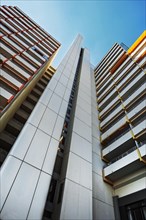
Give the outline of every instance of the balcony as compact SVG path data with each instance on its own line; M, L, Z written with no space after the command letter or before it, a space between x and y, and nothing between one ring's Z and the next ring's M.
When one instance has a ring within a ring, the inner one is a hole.
M1 76L5 79L11 84L12 83L15 87L20 88L22 85L22 83L21 83L13 77L5 72L2 68L1 71Z
M138 124L138 125L134 127L133 131L134 135L138 138L139 137L144 133L146 133L146 120L143 120L143 121Z
M2 20L2 24L4 24L7 28L8 26L8 29L12 30L13 34L15 32L16 34L17 30L13 27L9 24L9 23L4 20Z
M5 100L6 98L7 102L12 96L12 93L9 92L2 87L1 86L1 91L0 95L2 98L3 96ZM2 103L1 102L1 104L2 104Z
M145 75L143 71L141 71L124 89L120 94L120 95L124 101L124 103L127 105L132 99L132 95L133 97L133 98L137 96L136 93L140 92L145 91L143 87L145 87L141 84L144 82L145 82ZM112 110L115 104L119 99L120 98L116 97L102 110L101 109L100 116L101 117L103 117L104 114L110 110L112 106ZM141 85L141 89L140 87ZM128 99L128 103L127 101Z
M104 178L109 180L113 182L118 180L129 174L134 172L140 169L145 167L146 164L141 160L144 160L146 161L146 146L145 144L139 148L139 152L134 148L125 153L126 154L121 155L121 159L118 160L114 162L108 166L104 168ZM140 155L139 153L140 151ZM140 158L141 156L141 159Z
M122 48L118 46L114 52L110 56L104 64L104 68L101 69L103 70L98 71L98 74L100 74L100 76L97 81L99 82L97 83L102 82L103 79L107 72L111 67L111 63L113 67L113 62L114 64L116 60L117 61L118 58L119 60L119 55L117 59L114 58L116 58L118 53L124 50L120 49ZM114 59L114 62L113 61Z
M138 53L136 52L140 52L138 51L143 48L146 44L146 39L143 39L143 40L138 46L131 54L132 58L133 57Z
M135 68L135 64L129 59L131 58L127 59L126 60L114 74L113 73L114 80L117 86L118 82L119 83L118 87L119 87L124 84L124 80L125 82L129 77L133 75L133 74L139 67L136 66ZM105 88L104 90L98 98L99 99L103 96L104 96L105 93L110 90L110 89L113 85L113 79L110 84L106 89L104 84L104 89ZM120 71L120 70L124 65L124 69ZM109 80L111 80L110 78L105 84L107 84ZM124 79L121 78L125 77L124 78Z
M132 135L130 131L128 131L128 132L124 134L103 150L102 153L103 157L107 159L109 161L123 153L128 150L129 150L132 145L136 143L133 140Z
M103 68L103 66L105 63L109 58L111 54L111 52L112 54L115 49L116 47L117 49L118 45L119 44L115 43L108 53L105 55L103 59L98 65L95 69L95 75L97 75L96 77L99 77L97 78L98 80L101 74L99 76L99 72L101 71L101 68ZM98 71L98 75L97 74Z
M122 117L122 113L123 114L123 118L125 118L125 115L124 110L123 110L121 105L115 109L105 120L101 122L100 126L102 130L108 130L109 125L111 130L112 124L116 124L115 120L116 122L118 119L118 118ZM131 108L127 114L128 118L130 121L134 121L135 119L140 117L140 115L144 112L145 108L145 100L144 100L139 103L138 102L136 103L135 104L133 108Z
M135 75L133 74L136 74L136 70L137 72L139 68L140 67L136 66L133 68L131 67L136 64L132 63L134 62L129 62L131 63L120 73L118 75L115 80L116 84L117 84L117 88L120 89L126 85L124 84L130 80L130 76L131 78ZM108 79L104 86L105 90L102 92L98 98L99 99L103 99L101 98L105 96L103 95L107 93L108 90L111 94L110 88L114 87L113 86L113 84L112 80L109 86L108 84L111 79L112 78ZM127 76L126 74L125 78L120 81L118 80L120 80L120 78L124 73L125 75L126 70L127 72ZM141 66L143 66L145 62L144 58L140 63ZM104 99L100 105L105 102L105 99ZM119 84L116 82L119 81L119 82ZM108 85L107 89L106 86L106 85ZM98 94L100 93L98 90ZM133 70L130 70L131 69ZM107 97L106 98L107 100Z
M15 52L7 46L6 46L2 41L0 45L1 47L1 51L5 56L6 57L9 59L10 58L15 55Z
M116 95L117 97L117 93L118 94L116 89L114 87L113 90L110 91L108 95L103 99L105 100L103 100L98 104L100 109L105 109L103 108L109 104L107 103L110 103L115 97Z
M18 31L22 31L23 30L21 25L19 25L15 22L14 21L16 20L11 20L11 25L17 29Z
M18 46L18 44L17 44L9 38L5 36L5 37L2 38L4 41L9 47L14 49L15 51L20 52L22 51L22 47Z
M131 102L132 102L136 99L141 97L141 95L145 92L146 84L145 82L143 85L142 85L128 97L124 102L124 103L126 107L127 108Z
M111 82L113 82L112 78L109 78L109 80L108 78L104 84L104 86L99 89L96 88L96 90L98 93L98 94L102 95L102 93L106 90L104 89L108 89L111 84ZM97 84L98 84L96 81L96 86L97 88Z
M41 62L37 61L33 56L29 55L28 51L26 52L27 51L23 52L22 56L24 54L27 58L28 56L28 59L38 66L42 65L41 64Z
M127 115L130 120L131 121L132 121L136 118L140 116L143 111L145 110L146 104L146 100L144 100L142 101L129 112L128 113Z
M102 93L98 96L98 100L105 98L103 97L106 96L106 92L108 94L109 91L114 87L115 87L112 79L109 79L111 80L110 85L105 88ZM99 94L99 91L96 92ZM109 81L110 80L108 80L108 81ZM108 82L107 81L107 83L108 83Z
M129 95L135 91L144 81L145 83L145 74L142 70L138 75L137 73L137 76L125 87L124 88L120 94L122 98L123 96L124 101L128 96L129 98Z
M23 45L21 47L26 49L28 46L25 42L24 44L24 40L23 42L18 36L20 35L13 35L12 38L13 41L13 38L18 45Z
M32 74L36 71L36 68L26 61L23 57L19 56L16 56L16 60L14 61L16 61L29 72Z
M124 86L122 85L124 85L130 80L130 76L132 79L133 76L139 68L139 66L134 67L130 72L129 70L129 72L121 81L117 86L119 88Z
M29 46L29 47L33 46L33 44L28 38L24 36L24 33L19 33L18 36L22 41L25 41L23 42Z
M105 126L106 124L110 122L110 120L114 120L112 119L116 118L117 114L118 116L120 112L123 112L123 109L121 105L119 105L115 110L108 115L108 117L103 120L100 124L101 128Z
M104 114L104 113L108 112L109 109L114 106L117 101L119 101L119 98L116 96L104 109L100 112L100 116L101 118Z
M126 118L124 117L121 119L117 122L116 121L116 125L115 123L112 127L109 128L111 129L109 129L104 133L101 135L102 141L103 141L118 130L121 128L119 127L123 127L126 122Z
M131 66L135 65L131 59L132 58L127 58L123 64L114 72L116 73L113 73L113 76L116 80L117 81L123 76L125 72L129 72L129 70L133 67Z
M27 52L35 59L42 64L46 61L43 57L44 56L42 56L35 51L34 49L30 48Z
M20 75L21 77L21 75L28 79L29 79L30 75L25 71L23 70L12 62L13 61L8 60L10 61L7 61L6 63L11 69L11 70L16 72L16 74Z

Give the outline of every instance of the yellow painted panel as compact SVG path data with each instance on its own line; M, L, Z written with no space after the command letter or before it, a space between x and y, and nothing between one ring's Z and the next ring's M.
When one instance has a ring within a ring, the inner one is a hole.
M142 41L145 37L146 39L146 29L140 36L128 50L127 53L130 54L133 52Z

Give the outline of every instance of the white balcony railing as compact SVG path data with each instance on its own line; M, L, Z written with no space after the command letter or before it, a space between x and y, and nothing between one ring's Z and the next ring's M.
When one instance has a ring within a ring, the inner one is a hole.
M135 163L138 159L139 161L139 156L136 149L128 154L128 151L126 156L126 154L123 154L123 157L115 162L104 168L104 172L105 178L107 175L110 179L110 174L111 176L115 173L113 172L118 172L119 170L119 173L122 168L122 173L123 173L127 174L125 173L129 172L128 170L128 166L132 164L133 162L133 170L136 169L136 166L134 166L134 161ZM141 156L142 157L146 156L146 146L144 143L144 145L139 148L139 149ZM138 162L141 163L142 166L144 164L140 161ZM124 166L125 168L125 172L123 172Z
M116 125L115 123L112 127L109 128L111 129L109 129L104 133L101 135L102 140L104 140L105 139L117 130L123 125L124 125L126 121L125 117L124 117L121 119L117 122L116 121Z
M126 142L132 138L131 132L129 131L116 140L102 151L103 155L104 156L105 156L109 153L118 148Z

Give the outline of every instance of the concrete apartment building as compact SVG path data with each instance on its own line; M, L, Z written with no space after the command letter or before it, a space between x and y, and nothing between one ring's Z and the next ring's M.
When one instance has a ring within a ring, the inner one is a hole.
M1 6L1 13L1 72L0 79L1 83L0 94L1 105L0 134L0 162L1 166L0 215L1 220L32 219L73 220L77 219L118 220L146 220L146 214L146 112L145 108L146 102L146 95L145 91L146 83L145 77L146 55L146 31L141 35L128 50L124 44L115 44L95 68L90 64L90 54L88 49L82 47L83 36L78 35L72 44L65 56L56 70L50 65L61 44L40 27L17 7Z

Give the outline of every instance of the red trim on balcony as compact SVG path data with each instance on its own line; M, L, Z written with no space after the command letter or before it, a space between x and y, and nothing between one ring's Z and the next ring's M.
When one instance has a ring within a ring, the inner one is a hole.
M9 104L14 97L14 95L13 95L7 100L7 104L8 102Z
M19 88L19 92L24 86L24 84L22 84Z

